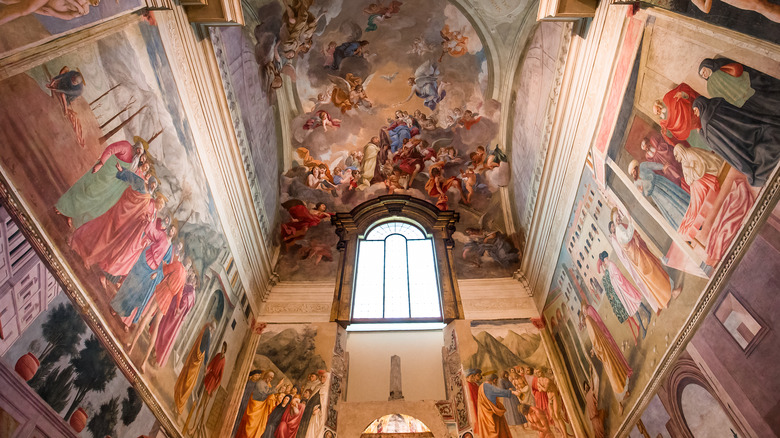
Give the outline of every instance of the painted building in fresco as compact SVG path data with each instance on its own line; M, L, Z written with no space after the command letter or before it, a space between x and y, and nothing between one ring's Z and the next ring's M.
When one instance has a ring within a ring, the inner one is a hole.
M18 0L0 6L0 250L0 436L313 438L660 437L768 437L780 435L776 328L780 216L777 205L780 176L780 6L770 1L641 1L637 5L539 2L311 0L261 0L208 2ZM372 306L389 306L385 288L417 286L408 254L389 250L392 239L431 241L441 317L393 318L352 321L361 263L382 266ZM393 233L375 241L367 238L374 227L392 218L423 237ZM364 258L381 239L384 250Z

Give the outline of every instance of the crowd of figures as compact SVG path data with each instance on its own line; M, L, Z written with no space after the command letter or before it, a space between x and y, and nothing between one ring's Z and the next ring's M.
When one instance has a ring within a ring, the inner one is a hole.
M139 362L140 373L146 372L147 363L158 369L168 366L171 355L185 321L196 302L196 292L200 285L201 275L193 265L193 259L185 252L185 241L178 233L187 221L178 222L175 216L184 199L176 206L168 208L168 197L162 193L158 171L167 172L162 163L149 153L149 145L160 133L147 140L136 136L132 142L122 140L107 145L95 162L58 200L54 208L57 214L67 221L69 246L80 258L87 270L97 270L109 311L120 323L128 340L124 345L130 355L136 349L143 334L148 332L148 342ZM209 315L190 350L176 381L173 395L176 412L180 415L193 392L197 395L185 422L185 431L193 418L194 429L202 428L208 400L221 382L227 345L223 342L220 350L210 344L217 325L214 315ZM84 80L80 72L64 70L48 84L54 96L58 98L66 115L76 115L69 105L82 94ZM196 391L201 374L200 389Z
M87 269L97 266L101 272L100 280L110 301L112 313L121 319L126 332L135 327L131 342L126 345L131 353L143 330L150 325L150 347L147 352L140 371L154 349L156 366L165 366L184 317L194 304L199 275L192 267L192 260L183 252L184 243L176 238L181 225L165 209L167 198L160 192L152 157L148 152L149 143L137 136L134 145L126 141L118 141L107 146L97 161L58 201L55 207L57 212L66 218L72 232L69 242L74 252L79 255Z
M553 438L555 430L562 436L571 436L567 427L569 420L553 375L549 369L535 369L529 366L518 365L505 370L499 375L498 371L491 371L484 376L482 369L469 369L465 371L469 404L474 421L473 426L475 434L479 436L490 436L511 437L509 426L519 425L525 429L537 431L540 438Z
M233 434L234 438L321 438L324 423L323 406L327 406L328 373L323 369L308 375L303 383L295 384L283 376L275 383L276 373L272 370L264 370L251 370L241 403Z
M691 247L702 246L706 251L706 264L712 267L721 259L753 204L757 190L765 184L780 159L780 80L737 62L724 58L708 58L701 62L698 73L706 82L706 97L687 83L681 83L653 103L653 113L659 118L660 132L651 132L640 144L645 159L632 160L628 166L628 173L639 191L652 201L663 217ZM713 203L723 189L724 180L730 166L741 174L726 186L727 193L718 211L710 211ZM703 236L699 232L708 215L716 215L709 232Z

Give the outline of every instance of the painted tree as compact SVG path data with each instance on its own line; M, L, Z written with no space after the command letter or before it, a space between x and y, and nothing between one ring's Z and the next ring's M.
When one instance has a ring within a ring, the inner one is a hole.
M87 326L76 310L69 304L61 304L51 311L42 326L42 333L43 337L48 343L39 357L40 362L55 362L64 355L72 355L76 353L78 344L82 334L86 331Z
M111 400L101 405L97 414L91 418L86 427L92 432L93 437L98 438L102 438L108 436L113 436L119 419L119 404L118 397L113 397Z
M93 335L86 340L84 348L75 355L71 357L70 363L74 368L76 375L73 384L77 390L75 398L64 418L68 419L77 408L84 398L87 393L91 391L104 391L107 383L115 377L116 373L116 366L107 351L100 343L96 337Z
M52 407L55 411L60 412L65 408L73 387L73 374L74 370L72 366L68 366L64 369L56 368L44 378L37 392L42 399Z
M122 402L122 422L125 426L129 426L137 417L143 405L143 402L136 390L132 387L127 387L127 397Z

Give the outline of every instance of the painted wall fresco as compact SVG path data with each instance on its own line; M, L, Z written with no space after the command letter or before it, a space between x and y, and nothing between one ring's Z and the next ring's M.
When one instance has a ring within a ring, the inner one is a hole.
M0 8L0 57L33 45L52 40L56 37L92 25L123 13L127 13L142 7L142 2L137 0L102 1L97 0L23 0L3 2Z
M330 405L328 396L332 383L330 367L336 338L336 326L329 324L306 325L298 324L269 324L262 333L249 376L233 431L233 437L262 437L310 438L323 436ZM335 429L335 423L327 425Z
M461 219L456 237L457 270L460 277L510 276L520 259L512 237L505 234L499 190L509 184L510 172L504 145L495 144L500 109L498 103L486 97L490 86L485 51L474 29L460 10L442 0L426 4L423 8L396 1L369 3L356 8L337 1L298 1L281 3L255 0L244 7L249 21L243 33L253 35L255 59L262 74L260 84L270 90L280 88L285 80L292 81L298 107L289 121L291 150L284 151L292 163L281 175L281 255L277 270L283 280L330 278L335 270L336 237L329 223L330 214L347 210L372 197L393 193L408 194L432 202L440 208L460 211Z
M548 121L547 114L548 108L552 103L552 91L557 72L558 60L563 34L568 28L560 23L552 22L541 22L533 33L515 80L514 108L510 124L512 140L511 147L512 177L512 190L518 226L523 229L523 235L529 225L535 202L541 176L541 162L544 158L546 149L543 143L545 126Z
M761 106L774 97L757 83L779 84L777 64L726 37L713 38L696 30L680 30L661 18L645 27L611 140L594 146L594 159L585 167L544 311L571 378L577 402L590 420L590 432L597 436L610 436L622 421L624 410L636 402L634 391L642 389L691 311L714 271L744 224L766 181L780 160L778 105ZM741 101L726 90L743 90ZM674 56L678 47L685 47L686 57ZM635 50L627 43L623 50Z
M0 161L4 174L75 275L105 323L167 412L171 413L180 428L209 429L216 426L226 394L225 387L248 326L245 313L246 297L222 231L157 29L147 21L140 21L114 34L0 82Z
M118 370L110 356L78 314L64 293L60 293L49 303L46 311L40 314L4 353L2 359L8 367L14 368L20 362L32 361L31 354L39 360L40 366L27 383L38 395L67 421L72 420L78 425L81 420L86 425L79 435L85 437L103 438L107 435L120 437L146 435L154 428L155 418L137 393Z
M561 437L573 434L555 378L548 363L545 348L539 331L530 322L514 321L471 321L472 340L460 341L459 347L465 380L464 386L473 433L477 436L504 436L521 437L550 436ZM495 435L495 431L503 431L508 435Z
M0 237L4 243L0 247L0 314L0 357L6 366L16 371L45 402L84 437L133 436L148 434L154 428L155 418L140 397L117 368L111 357L83 320L46 267L40 260L5 210L0 207Z
M778 370L776 365L780 340L777 334L778 325L776 291L780 273L780 206L775 206L774 210L735 270L709 313L666 379L654 400L642 415L643 426L655 436L655 430L667 437L682 436L689 431L696 436L706 436L708 430L713 432L731 429L736 436L780 436L780 422L778 418ZM697 422L698 415L689 408L685 395L688 382L696 385L690 387L710 402L712 409L704 413L711 419L717 418L718 422ZM679 378L680 374L699 376L697 381L687 382ZM633 429L632 436L639 432Z
M646 3L676 12L695 19L740 32L775 43L780 43L780 6L770 1L754 0L725 0L721 1L703 0L647 0Z

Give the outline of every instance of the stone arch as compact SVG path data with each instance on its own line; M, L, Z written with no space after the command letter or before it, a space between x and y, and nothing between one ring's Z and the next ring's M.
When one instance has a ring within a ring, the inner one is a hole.
M667 378L659 390L658 396L670 417L666 427L672 436L678 436L684 438L695 438L685 418L682 401L683 391L690 385L696 385L706 390L719 405L723 413L727 415L730 422L736 428L739 435L745 435L738 425L731 412L718 396L715 390L699 367L688 353L683 353L678 359Z

